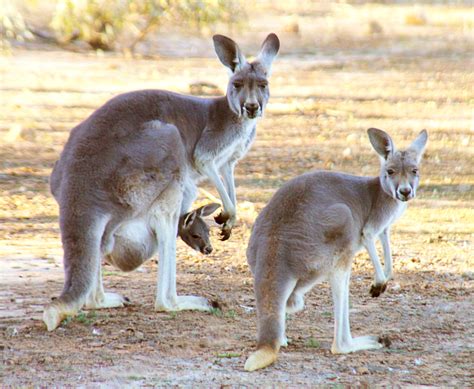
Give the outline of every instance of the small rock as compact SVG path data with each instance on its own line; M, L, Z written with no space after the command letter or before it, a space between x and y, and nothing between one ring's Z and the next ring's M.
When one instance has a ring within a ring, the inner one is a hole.
M6 335L10 337L13 337L18 335L18 329L15 327L8 327L6 330Z
M388 348L390 347L392 342L391 342L390 338L386 335L383 335L378 338L379 343L383 344L385 348L386 347Z
M47 364L51 364L54 361L52 357L51 356L47 356L43 358L42 362Z
M421 358L417 358L414 360L414 364L417 366L420 366L424 364L424 363Z
M371 35L378 35L383 34L383 28L381 25L381 24L374 20L369 21L368 32Z
M300 27L298 21L296 20L292 20L283 26L283 30L286 32L291 33L297 35L299 35L300 31Z
M222 93L218 86L212 83L208 82L194 82L189 85L190 93L190 94L194 95L213 96L218 95L222 95Z
M462 277L468 280L474 280L474 272L472 271L465 271L462 275Z
M366 375L370 373L368 368L364 366L363 366L356 368L356 372L360 375Z

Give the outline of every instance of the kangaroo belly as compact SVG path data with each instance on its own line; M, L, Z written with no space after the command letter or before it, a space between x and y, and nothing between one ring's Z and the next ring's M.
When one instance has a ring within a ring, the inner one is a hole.
M114 235L114 243L112 251L106 256L106 261L123 271L131 271L137 268L157 252L157 241L155 235L146 221L139 220L139 221L134 220L123 225L119 229Z

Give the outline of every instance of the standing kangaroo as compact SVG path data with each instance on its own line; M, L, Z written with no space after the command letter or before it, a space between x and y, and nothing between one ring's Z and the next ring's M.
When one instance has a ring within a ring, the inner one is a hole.
M213 39L218 58L231 72L226 96L215 98L200 98L159 90L143 90L120 95L112 99L72 130L69 138L51 176L51 188L59 204L61 237L64 250L65 283L61 296L46 307L42 318L50 331L56 328L64 317L76 314L85 303L87 308L121 307L127 302L118 294L103 292L100 269L100 257L110 255L114 248L115 235L126 224L136 221L156 235L159 259L158 280L155 307L157 311L192 310L209 310L210 306L206 298L194 296L176 296L176 239L179 217L186 213L197 196L196 183L205 178L210 179L219 193L224 209L216 220L222 227L223 239L228 239L236 219L236 202L234 178L235 163L244 156L255 138L257 118L262 115L269 98L268 79L273 61L279 49L279 40L275 34L270 34L264 41L260 52L253 62L247 62L235 41L221 35L215 35Z
M390 136L383 131L373 128L368 130L370 142L381 158L381 169L379 177L360 177L336 172L318 171L296 177L279 189L257 218L250 238L247 255L254 278L258 325L257 350L246 360L245 369L251 371L266 367L276 360L280 346L286 345L285 326L285 313L293 313L304 309L304 295L318 282L329 280L331 286L334 308L335 329L331 353L348 353L360 350L378 349L383 346L375 336L352 337L349 320L349 285L352 260L357 251L363 247L367 249L376 270L376 281L373 289L382 290L392 271L388 232L391 225L405 210L407 201L415 197L419 179L418 167L427 141L427 133L424 129L406 151L397 151ZM385 275L382 269L375 247L376 238L381 238L385 259Z

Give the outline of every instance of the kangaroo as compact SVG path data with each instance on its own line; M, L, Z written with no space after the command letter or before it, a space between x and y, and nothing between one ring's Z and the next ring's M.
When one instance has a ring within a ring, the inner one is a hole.
M157 240L154 233L145 221L138 220L134 220L123 224L119 230L114 234L114 246L111 251L106 257L106 262L114 266L123 271L133 271L157 253ZM212 203L201 207L186 214L180 217L178 227L178 235L187 245L203 254L210 254L213 249L209 237L209 228L203 218L212 214L220 205L216 203Z
M382 348L382 340L374 336L352 337L349 320L349 286L352 260L356 252L365 246L376 269L376 281L373 289L381 290L392 273L388 231L391 225L405 210L407 201L415 197L419 181L419 165L427 140L427 132L423 130L409 148L403 151L398 151L389 135L381 130L370 128L368 134L371 144L381 158L381 168L379 177L360 177L337 172L319 171L304 174L291 180L278 190L257 218L250 239L247 251L248 262L253 273L258 322L257 349L246 361L245 370L250 371L263 368L276 361L279 348L286 345L285 326L285 314L301 311L304 307L304 295L318 282L329 280L331 286L334 309L335 329L331 351L335 354ZM386 275L382 270L375 246L377 237L383 241Z
M142 226L142 232L152 231L156 236L159 262L155 310L162 311L212 309L206 298L195 296L178 296L176 290L176 240L179 218L187 212L197 195L197 184L206 177L215 185L223 204L223 210L216 220L222 227L222 240L228 239L236 220L236 204L234 172L235 163L246 154L255 137L257 119L262 116L269 98L268 80L272 63L279 49L279 40L275 34L269 34L255 60L248 63L235 41L219 34L213 37L215 49L219 59L231 72L226 96L214 98L201 98L160 90L145 90L126 93L113 98L73 129L51 176L51 189L59 205L59 219L64 255L65 283L60 297L44 308L43 319L49 331L54 330L65 316L76 314L83 305L93 309L125 306L127 301L116 293L104 293L101 287L100 258L113 252L116 233L126 224L136 221Z

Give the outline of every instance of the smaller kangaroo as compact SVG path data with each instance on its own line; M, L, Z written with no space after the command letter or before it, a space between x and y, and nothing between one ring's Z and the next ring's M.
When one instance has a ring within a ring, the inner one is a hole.
M285 314L301 311L304 307L304 295L318 282L329 280L332 292L335 324L334 338L331 350L334 354L354 352L360 350L378 349L384 346L377 336L352 337L349 320L349 286L352 260L357 251L365 246L376 269L376 280L372 289L373 295L384 290L387 279L391 277L392 269L389 241L389 228L401 215L406 208L406 202L415 197L419 181L419 165L427 140L427 133L424 129L406 151L398 151L389 135L381 130L370 128L368 134L371 143L381 160L381 168L379 177L360 177L337 172L319 171L304 174L291 180L279 189L257 218L249 242L247 256L254 278L258 325L257 350L246 360L245 369L251 371L263 368L276 361L279 348L286 345L285 326ZM375 246L376 238L381 239L385 258L385 275L382 269Z
M132 220L122 226L114 235L114 241L112 249L106 257L106 262L113 265L123 271L133 271L157 253L158 249L158 242L154 232L150 229L149 224L144 221L136 220ZM210 215L221 206L216 203L212 203L189 212L180 217L178 227L178 235L187 245L203 254L210 254L213 249L209 237L209 228L203 217Z

